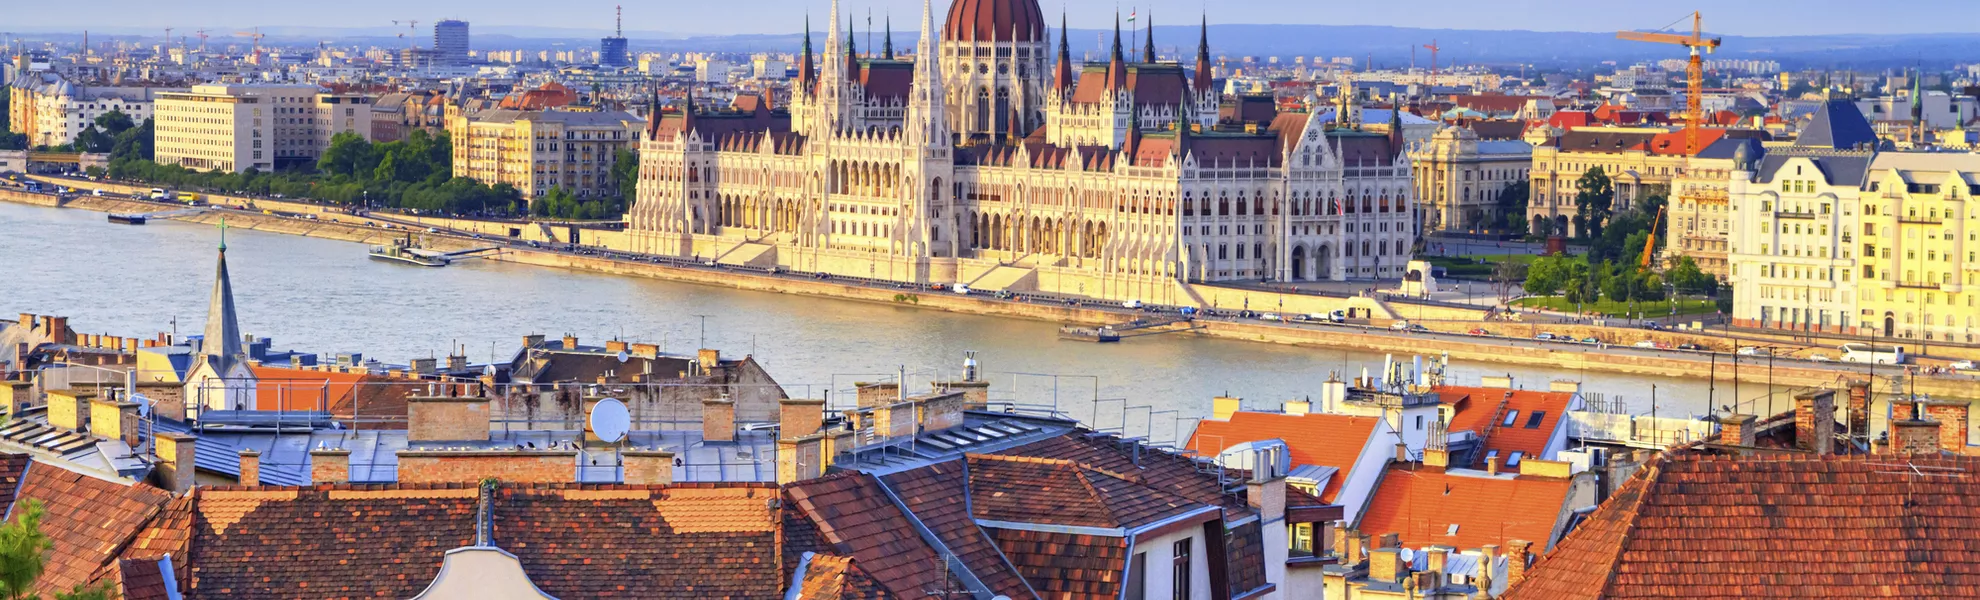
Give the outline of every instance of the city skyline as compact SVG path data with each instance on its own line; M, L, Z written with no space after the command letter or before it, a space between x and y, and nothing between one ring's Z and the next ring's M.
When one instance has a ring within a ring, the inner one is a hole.
M171 26L185 32L204 25L215 31L249 27L333 28L393 30L392 22L418 18L422 25L448 18L467 20L490 34L506 28L547 31L569 29L568 35L587 36L611 30L614 1L590 0L563 3L558 11L545 13L517 0L436 3L413 10L382 0L355 0L335 15L308 14L287 5L228 0L209 2L204 14L228 14L227 22L206 24L210 17L180 14L170 7L131 0L108 0L85 21L75 13L44 5L26 7L15 14L9 26L16 32L56 32L88 28L107 33L134 32ZM1510 0L1504 10L1480 13L1455 0L1430 0L1409 5L1357 4L1319 8L1276 0L1231 0L1213 8L1207 16L1215 24L1397 25L1429 29L1584 32L1654 28L1682 21L1688 12L1675 7L1666 15L1624 10L1621 2L1603 2L1618 10L1562 11L1536 0ZM1925 19L1918 15L1954 16L1976 10L1960 0L1906 0L1902 10L1860 11L1861 4L1834 0L1756 0L1737 4L1711 6L1706 23L1712 32L1724 35L1767 36L1958 33L1947 19ZM684 6L657 11L641 6L628 7L625 28L631 37L792 33L806 11L820 19L830 6L822 0L767 0L759 3L772 18L734 19L734 13L719 7ZM1158 0L1117 6L1123 15L1135 12L1164 26L1194 22L1208 8L1200 2ZM889 14L897 18L897 31L911 31L921 6L912 0L878 0L842 6L861 28L870 8L876 29ZM1108 27L1116 6L1098 3L1062 6L1074 28ZM1849 19L1824 18L1849 13ZM1048 14L1062 7L1045 7Z

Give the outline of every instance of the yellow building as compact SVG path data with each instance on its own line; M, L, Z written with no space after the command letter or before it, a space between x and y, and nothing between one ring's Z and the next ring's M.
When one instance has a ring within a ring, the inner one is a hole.
M1859 323L1864 332L1910 340L1968 343L1980 342L1980 293L1975 287L1980 281L1980 211L1975 210L1973 197L1980 194L1980 155L1935 153L1883 153L1872 160L1861 197L1862 275L1859 281Z
M616 111L582 112L578 111L491 109L470 114L456 107L447 108L447 127L453 150L453 174L491 185L507 183L519 190L525 199L533 199L559 187L579 196L614 196L619 194L610 175L618 150L633 148L645 121L628 113Z
M1733 152L1742 144L1748 144L1749 155L1756 156L1763 154L1761 143L1758 139L1722 139L1690 158L1682 172L1673 179L1667 218L1667 254L1672 257L1690 256L1700 269L1723 280L1729 275L1729 236L1734 216L1728 201L1728 187L1733 167Z
M1532 163L1533 147L1522 140L1480 140L1476 132L1467 127L1451 126L1438 131L1427 144L1415 145L1410 153L1419 208L1425 211L1422 224L1426 231L1479 232L1496 231L1505 227L1504 217L1497 204L1499 194L1513 184L1527 179Z
M331 94L313 85L271 84L196 85L189 91L157 93L155 104L155 160L162 164L176 164L190 169L243 172L251 168L266 171L289 166L314 164L337 133L353 132L370 140L371 98L356 94Z

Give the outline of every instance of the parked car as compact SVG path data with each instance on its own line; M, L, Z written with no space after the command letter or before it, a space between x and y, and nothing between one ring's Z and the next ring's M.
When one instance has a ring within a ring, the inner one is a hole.
M1766 348L1752 347L1741 347L1736 352L1737 355L1742 356L1763 357L1770 356L1770 352Z
M1534 339L1541 341L1554 341L1559 337L1552 333L1543 332L1536 335Z
M1282 321L1284 320L1282 316L1276 313L1262 313L1257 318L1264 321Z
M1654 331L1664 330L1666 328L1662 323L1654 321L1650 321L1643 324L1641 328Z
M1688 351L1703 351L1707 349L1702 346L1692 343L1684 343L1677 346L1677 349Z
M1976 370L1976 363L1972 360L1961 360L1950 364L1949 367L1954 370L1961 371L1972 371Z
M1588 337L1580 339L1580 343L1592 345L1600 344L1601 340L1595 337Z
M1658 344L1651 340L1643 340L1633 344L1633 347L1644 349L1658 349Z

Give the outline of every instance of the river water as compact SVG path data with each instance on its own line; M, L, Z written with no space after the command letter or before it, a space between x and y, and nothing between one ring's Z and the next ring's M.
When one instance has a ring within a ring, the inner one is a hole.
M1230 393L1261 409L1310 395L1333 372L1348 377L1380 369L1383 356L1324 349L1211 339L1184 334L1156 335L1105 345L1057 340L1054 324L471 260L439 270L370 261L359 244L234 229L227 232L228 258L243 332L274 338L275 347L328 354L355 351L393 364L446 353L458 343L475 363L512 354L525 333L574 334L590 344L613 338L664 344L669 352L692 352L705 327L706 343L730 355L752 354L795 395L820 396L825 390L908 370L910 383L957 375L965 351L974 350L1000 396L1050 404L1054 397L1069 412L1108 427L1127 421L1129 431L1166 442L1172 428L1163 422L1207 415L1211 397ZM188 335L200 332L211 288L218 231L210 226L165 220L138 227L108 223L102 213L0 203L0 313L65 314L76 331L143 337L174 329ZM1458 362L1449 370L1452 383L1476 384L1483 375L1511 374L1520 387L1537 388L1556 378L1583 381L1583 390L1626 401L1634 412L1649 411L1653 384L1663 416L1705 412L1708 385L1702 381L1578 372L1571 358L1559 371ZM1741 391L1765 408L1766 390L1750 381ZM1730 403L1729 385L1719 385L1718 404Z

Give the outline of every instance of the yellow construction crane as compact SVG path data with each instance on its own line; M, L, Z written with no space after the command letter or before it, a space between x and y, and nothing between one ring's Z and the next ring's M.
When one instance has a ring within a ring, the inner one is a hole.
M1657 239L1657 229L1664 217L1667 205L1659 207L1659 212L1653 220L1652 226L1648 231L1647 241L1640 262L1640 268L1646 270L1651 267L1655 247Z
M259 43L266 35L259 33L258 27L254 32L240 31L234 32L234 35L240 37L248 37L252 39L253 44L253 48L251 56L255 58L256 64L259 64L259 58L260 54Z
M417 28L418 20L393 20L394 25L403 24L409 27L409 34L400 35L408 40L410 48L417 48Z
M1702 34L1702 14L1695 11L1692 16L1693 26L1690 35L1653 32L1623 31L1616 33L1619 39L1635 41L1681 45L1689 49L1687 109L1685 116L1688 129L1686 150L1688 155L1697 152L1698 131L1702 124L1703 67L1701 49L1706 53L1714 52L1722 43L1721 38L1705 38Z

